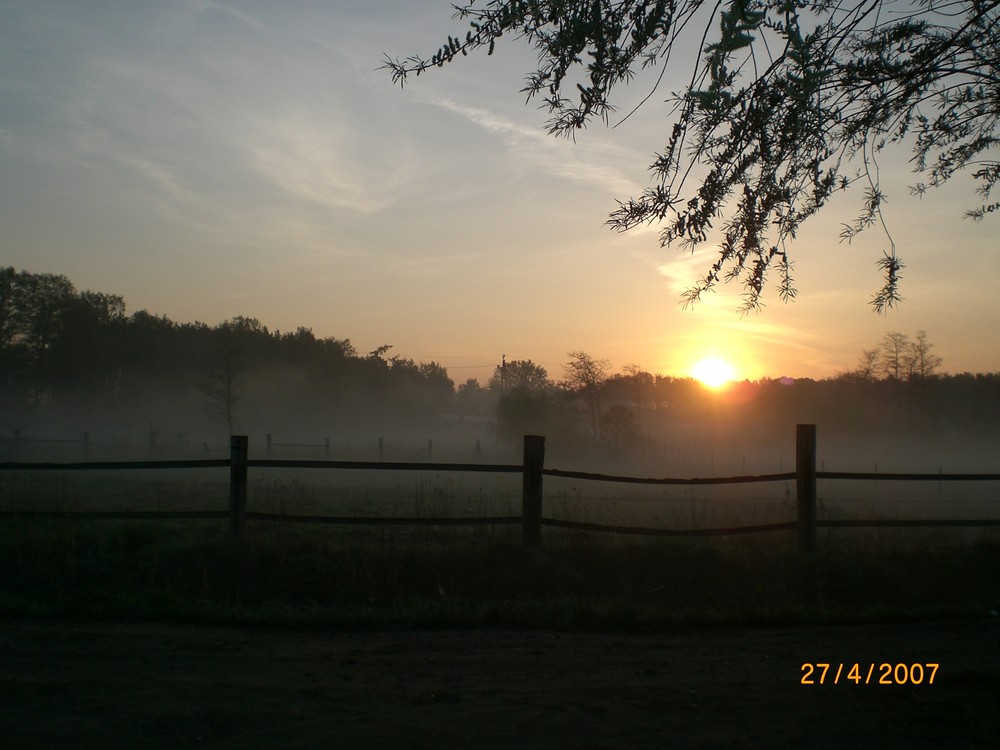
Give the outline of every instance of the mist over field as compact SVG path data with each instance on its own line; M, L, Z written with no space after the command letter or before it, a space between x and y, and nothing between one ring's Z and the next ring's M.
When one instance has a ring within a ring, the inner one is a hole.
M776 473L793 470L795 424L818 425L818 462L822 471L983 472L996 464L1000 415L1000 374L944 374L926 334L892 334L829 379L766 378L710 388L692 379L650 373L630 364L617 372L597 353L570 351L564 377L528 360L505 358L488 381L455 382L446 368L435 362L417 362L387 344L369 352L358 352L348 338L318 338L305 326L293 332L272 331L255 319L238 317L213 327L200 323L178 323L142 310L126 316L124 300L116 295L78 290L64 277L2 269L0 417L0 459L5 460L218 457L227 453L229 434L249 435L251 456L265 455L270 434L274 458L304 458L518 462L524 433L547 436L547 467L651 476L717 476Z
M996 610L996 481L818 480L814 549L802 544L804 523L795 474L797 424L816 424L818 471L950 473L996 471L1000 375L941 375L926 335L893 333L829 380L772 378L715 384L621 367L581 350L569 351L561 376L525 358L503 357L489 380L458 382L437 362L416 362L388 344L360 353L348 339L317 338L307 327L284 333L242 316L217 325L178 323L142 310L128 315L119 296L77 291L66 278L0 269L0 416L0 567L10 572L0 584L0 613L25 617L124 618L348 628L494 626L524 628L654 630L740 623L785 624L983 616ZM656 478L781 476L764 482L712 484L640 484L544 474L538 513L531 515L521 452L524 435L543 435L546 469ZM405 462L406 468L353 469L249 465L244 495L228 460L230 435L248 435L250 458ZM38 469L25 463L216 458L221 466ZM511 472L469 472L414 468L421 463L513 464Z

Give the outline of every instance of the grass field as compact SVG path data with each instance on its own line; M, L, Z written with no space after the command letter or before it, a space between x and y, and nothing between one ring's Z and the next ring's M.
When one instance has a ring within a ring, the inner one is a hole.
M642 538L544 529L541 549L522 549L520 525L381 527L250 522L244 539L230 539L223 521L114 521L50 520L9 517L0 522L0 612L8 615L92 617L244 623L317 624L349 627L374 625L502 625L560 628L591 627L663 628L691 624L754 624L982 616L1000 606L1000 533L995 529L819 530L820 553L800 555L794 531L712 538ZM358 471L332 483L311 472L260 471L251 476L249 510L269 513L480 518L520 514L519 475L477 478L401 473L379 483ZM785 483L721 488L633 488L548 478L544 516L592 522L679 528L751 525L794 520L794 498ZM226 510L227 495L225 470L3 474L0 510ZM925 485L917 502L906 505L906 492L874 501L829 497L820 517L863 517L895 508L894 516L984 517L994 506L984 494L962 504Z

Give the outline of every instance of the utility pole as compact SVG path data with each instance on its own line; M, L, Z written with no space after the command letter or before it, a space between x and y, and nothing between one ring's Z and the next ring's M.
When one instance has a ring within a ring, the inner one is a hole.
M505 393L505 373L506 369L505 354L502 354L501 373L501 382L500 380L501 388L501 395Z

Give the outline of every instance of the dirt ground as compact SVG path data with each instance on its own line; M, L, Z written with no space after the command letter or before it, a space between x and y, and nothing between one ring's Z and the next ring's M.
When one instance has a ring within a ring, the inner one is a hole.
M781 629L716 630L648 634L543 632L491 630L341 632L115 623L62 623L0 619L0 745L4 748L100 747L337 748L671 748L1000 747L1000 620L994 618L974 621ZM881 664L940 664L933 684L912 685L875 685ZM802 685L802 663L832 662L824 685ZM861 664L861 685L846 679L847 667L834 685L834 670L839 663ZM872 684L864 685L868 664L876 663Z

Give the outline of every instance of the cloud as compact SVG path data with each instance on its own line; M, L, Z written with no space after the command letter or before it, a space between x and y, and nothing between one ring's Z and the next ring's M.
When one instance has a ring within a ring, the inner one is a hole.
M714 260L710 247L699 248L693 252L682 250L672 246L659 249L660 254L667 253L674 257L666 262L659 262L656 268L658 273L667 279L668 288L679 296L691 289L699 281L703 278L708 268ZM710 294L702 296L704 300L710 299Z
M265 28L263 24L255 18L243 11L230 5L212 0L194 0L192 6L196 12L202 13L214 11L236 19L259 32Z
M634 163L634 155L609 145L575 143L550 136L541 128L524 126L484 108L459 103L448 97L427 98L428 102L460 116L501 138L508 152L516 156L519 162L528 163L554 176L576 182L584 182L596 185L615 195L626 195L638 193L642 189L613 164L619 162Z
M334 124L320 124L303 112L273 119L259 127L256 135L243 140L255 169L268 181L293 197L330 208L343 208L370 214L387 207L391 202L386 192L376 192L367 184L359 168L357 153L361 144L353 143L351 135Z

